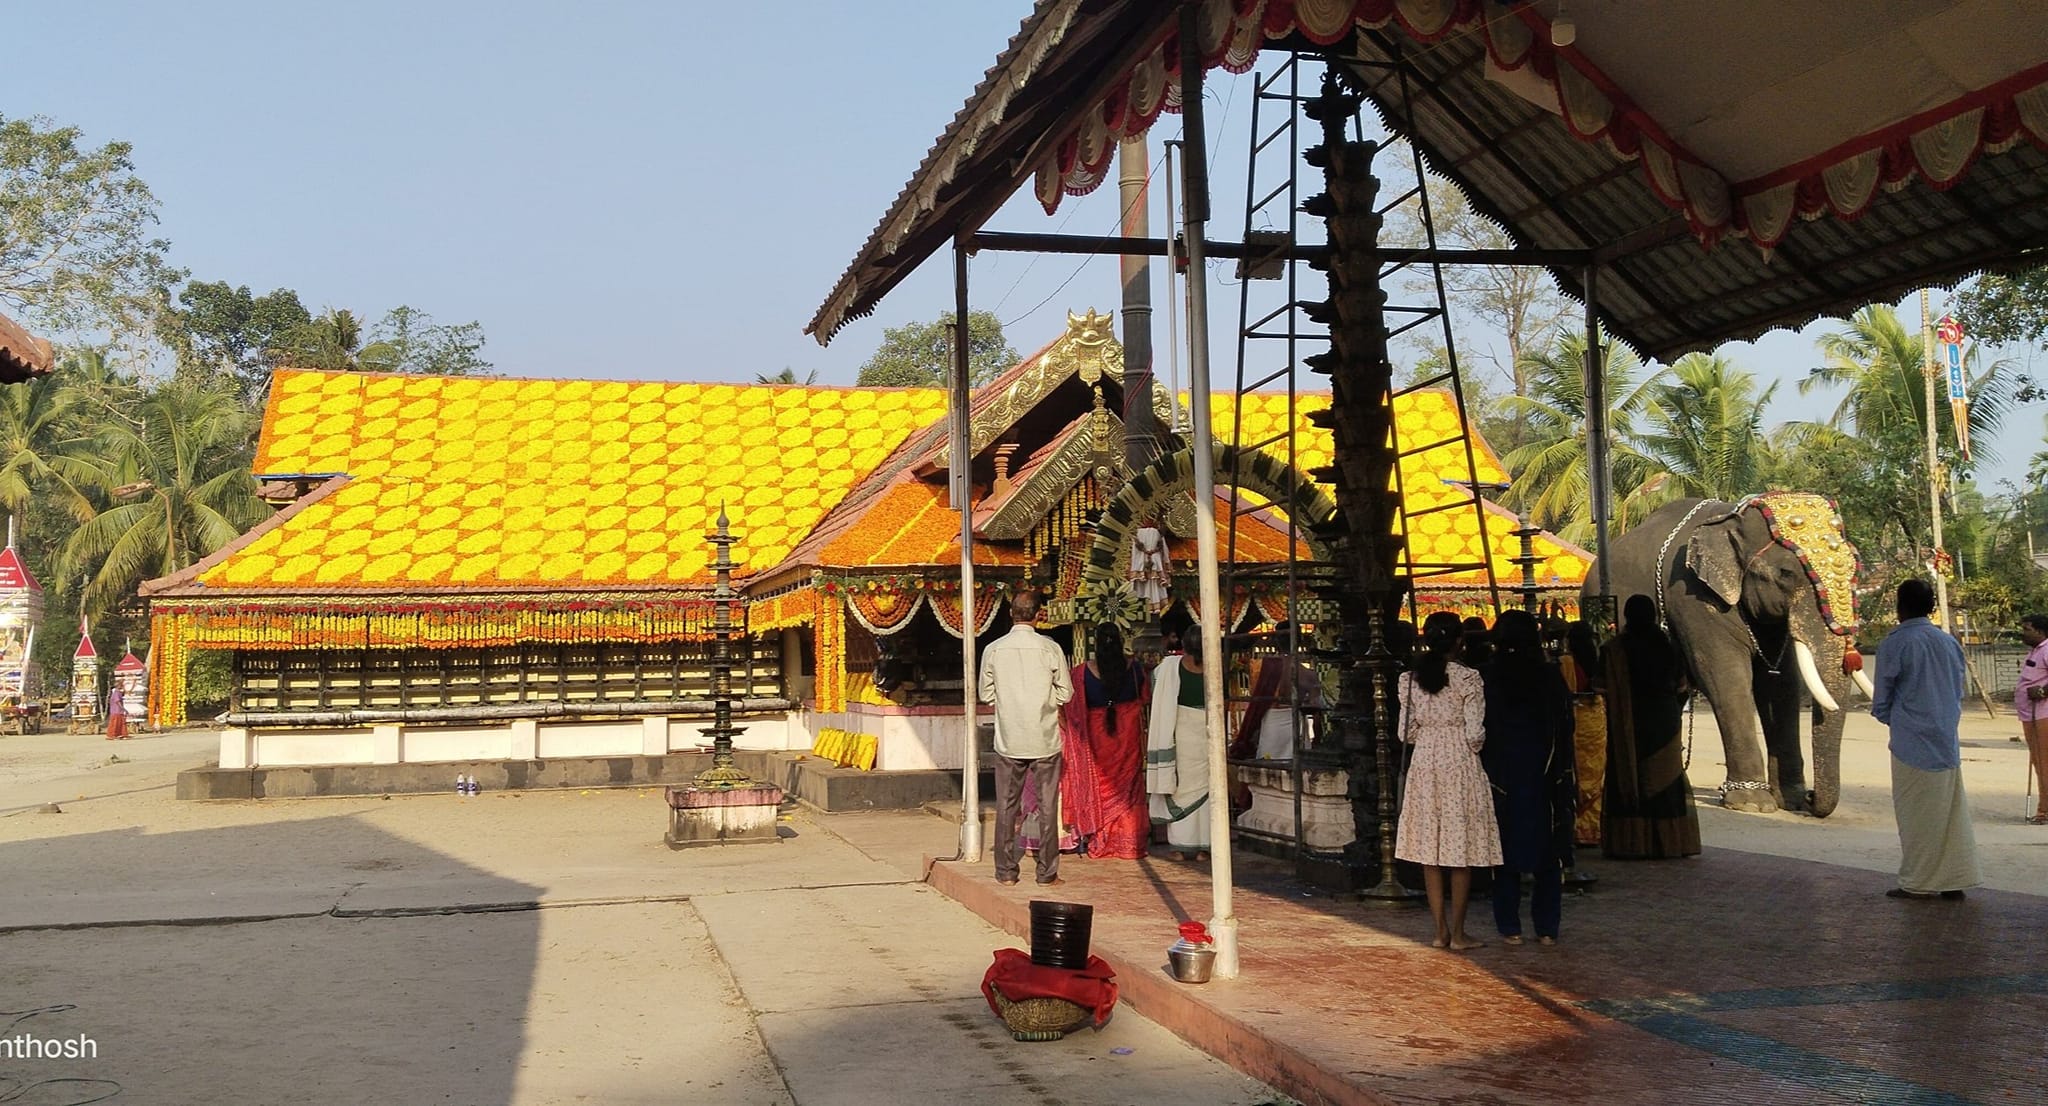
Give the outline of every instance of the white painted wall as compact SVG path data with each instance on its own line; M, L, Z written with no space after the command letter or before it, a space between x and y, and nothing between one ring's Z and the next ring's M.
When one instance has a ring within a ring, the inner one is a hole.
M960 709L898 708L852 703L844 712L822 713L807 710L791 714L790 727L801 730L789 748L811 748L820 729L834 728L878 736L876 770L959 769L964 762L962 713ZM993 714L983 714L984 722Z
M511 720L505 722L440 725L388 723L350 727L227 729L220 736L220 766L225 768L547 759L582 757L657 755L673 751L690 751L711 743L701 730L711 725L709 718L654 717L591 721ZM809 749L813 738L790 714L736 718L735 747L762 750Z

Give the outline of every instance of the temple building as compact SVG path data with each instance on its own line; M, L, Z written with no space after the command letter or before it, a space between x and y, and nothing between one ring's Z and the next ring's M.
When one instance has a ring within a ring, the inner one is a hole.
M1171 573L1167 619L1193 615L1194 511L1213 512L1229 562L1226 625L1238 631L1286 618L1316 622L1286 581L1323 563L1314 526L1334 510L1313 475L1333 460L1329 434L1312 420L1328 395L1218 394L1210 409L1218 437L1260 447L1219 450L1217 501L1194 504L1180 403L1154 384L1150 404L1163 454L1134 473L1126 460L1124 367L1106 315L1072 316L1067 332L974 393L970 414L974 595L960 594L961 519L950 499L946 396L942 390L407 376L283 370L274 377L256 456L257 479L278 513L211 557L142 588L152 612L148 716L162 726L187 720L185 669L195 649L232 651L234 692L223 721L221 768L653 755L696 748L709 708L710 526L723 506L739 539L746 649L734 676L743 748L801 749L826 727L876 736L878 769L958 768L963 740L959 635L1006 630L1005 598L1021 586L1043 589L1061 641L1084 640L1073 625L1143 616L1123 578L1135 530L1149 519L1163 532ZM1406 536L1420 605L1489 611L1521 578L1514 516L1465 490L1507 479L1492 451L1466 433L1450 394L1421 390L1396 398ZM1573 602L1590 557L1544 533L1534 535L1531 561L1546 601Z

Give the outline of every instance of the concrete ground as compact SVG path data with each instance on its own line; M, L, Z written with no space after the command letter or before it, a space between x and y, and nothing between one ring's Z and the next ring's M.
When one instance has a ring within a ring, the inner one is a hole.
M644 790L206 803L173 800L173 774L210 757L213 735L195 731L117 742L59 735L0 739L0 1036L90 1037L98 1056L74 1061L0 1057L0 1100L30 1106L83 1103L118 1089L121 1101L730 1102L1264 1103L1287 1100L1123 1006L1107 1029L1040 1046L1011 1043L977 994L990 949L1021 944L920 882L923 856L953 850L953 826L923 813L794 817L778 845L673 853L662 847L659 794ZM1470 964L1415 946L1426 919L1313 901L1247 862L1241 904L1264 892L1313 910L1311 938L1276 949L1277 933L1246 913L1247 980L1185 989L1149 977L1172 928L1148 917L1134 924L1127 996L1148 989L1175 1030L1267 1078L1242 1023L1281 1041L1296 1073L1336 1055L1330 1101L1344 1101L1343 1080L1375 1079L1362 1101L1435 1101L1488 1074L1495 1057L1576 1056L1583 1075L1610 1068L1655 1101L1658 1062L1713 1080L1717 1028L1651 1042L1617 1029L1560 1029L1441 992L1448 978L1552 1003L1602 978L1618 994L1636 994L1650 973L1603 968L1601 946L1636 948L1698 974L1669 993L1728 996L1730 987L1800 983L1799 1001L1834 1002L1819 977L1854 976L1868 951L1828 946L1865 927L1848 920L1817 946L1770 940L1772 920L1828 903L1885 918L1879 942L1915 940L1882 890L1897 859L1882 728L1856 713L1844 741L1842 808L1830 819L1735 814L1713 804L1721 754L1710 716L1697 723L1692 766L1709 857L1680 866L1589 865L1609 884L1566 920L1580 936L1554 968L1513 969L1501 948ZM2024 751L2006 740L2013 721L1965 717L1965 770L1987 884L2022 896L1988 903L2001 934L2041 916L2048 891L2048 829L2023 825ZM1715 941L1658 946L1654 918L1691 893L1727 933ZM1198 870L1168 866L1141 894L1206 918L1206 886ZM1357 949L1389 967L1369 999L1325 970L1334 949ZM1412 1004L1383 989L1397 979L1452 1003L1435 1031L1393 1025ZM2040 1014L2038 979L2000 976L2013 1017ZM1115 896L1079 862L1063 897ZM1470 1102L1534 1101L1550 1095L1496 1093L1509 1084L1465 1086ZM2003 1087L2040 1085L2037 1057L2015 1057ZM986 870L950 866L951 883L988 884ZM1968 933L1929 913L1943 944ZM1123 923L1099 916L1096 937L1105 946ZM1923 1039L1905 1024L1879 1022L1873 1031ZM1754 883L1759 897L1746 905L1727 894ZM1802 1058L1826 1051L1826 1040L1801 1040ZM1237 1010L1246 1023L1215 1022L1214 1010ZM1793 1022L1761 1035L1794 1040ZM1907 1075L1881 1087L1925 1089ZM1769 856L1822 862L1787 868Z
M1485 945L1462 954L1430 948L1431 920L1419 902L1391 908L1312 892L1295 879L1290 865L1240 853L1233 883L1244 968L1239 978L1191 988L1168 981L1156 968L1179 920L1212 918L1208 867L1161 860L1077 862L1064 866L1063 898L1094 905L1094 949L1125 978L1124 1001L1193 1043L1307 1102L1368 1106L1716 1103L1954 1106L2048 1105L2048 1061L2038 1029L2048 1014L2048 978L2035 951L2048 914L2048 828L2022 824L2023 748L2006 740L2011 720L1966 720L1964 771L1986 885L1961 901L1903 902L1885 897L1897 864L1883 729L1861 715L1851 718L1844 759L1845 801L1832 818L1742 815L1718 807L1719 739L1706 717L1696 729L1691 778L1699 794L1705 853L1687 861L1615 862L1584 854L1580 868L1599 877L1591 894L1567 896L1559 945L1509 945L1497 935L1486 895L1473 904L1468 930ZM996 886L987 867L939 866L932 885L1013 933L1028 932L1027 889Z
M925 813L789 819L778 844L673 852L661 844L665 810L649 790L182 804L171 797L174 772L205 758L206 735L174 734L121 743L57 735L0 741L0 1037L90 1038L94 1057L30 1060L0 1052L0 1102L38 1106L116 1099L151 1102L751 1103L992 1102L1034 1106L1164 1102L1249 1104L1286 1101L1123 1007L1105 1028L1038 1045L1013 1043L977 992L992 949L1019 944L919 882L922 855L952 831Z

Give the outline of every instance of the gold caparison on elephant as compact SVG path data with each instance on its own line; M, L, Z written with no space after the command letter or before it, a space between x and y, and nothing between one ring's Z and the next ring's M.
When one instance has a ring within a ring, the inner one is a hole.
M1721 733L1728 777L1722 791L1728 808L1747 811L1804 810L1822 818L1833 812L1839 800L1843 708L1852 678L1870 693L1853 648L1857 556L1833 504L1821 495L1798 492L1773 492L1733 502L1685 499L1665 505L1610 543L1608 572L1617 602L1637 594L1652 596L1697 688L1707 697ZM1811 704L1813 788L1808 791L1799 715ZM1589 599L1597 593L1598 571L1589 573L1585 591Z

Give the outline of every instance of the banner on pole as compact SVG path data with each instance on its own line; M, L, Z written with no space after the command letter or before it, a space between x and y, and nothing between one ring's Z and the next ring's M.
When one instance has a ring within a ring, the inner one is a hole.
M1942 348L1942 359L1947 371L1950 403L1959 451L1964 461L1970 460L1967 383L1963 368L1961 349L1965 336L1963 328L1959 321L1945 314L1936 326L1936 336Z

